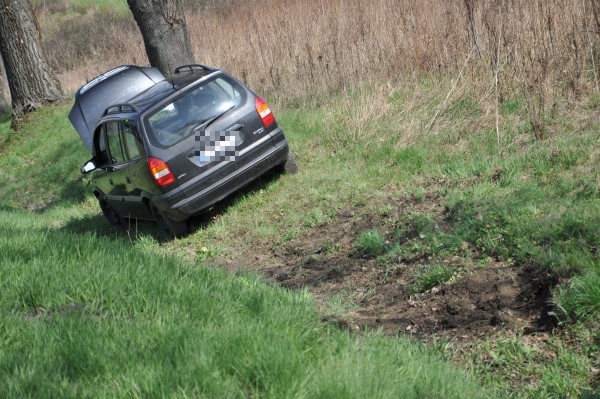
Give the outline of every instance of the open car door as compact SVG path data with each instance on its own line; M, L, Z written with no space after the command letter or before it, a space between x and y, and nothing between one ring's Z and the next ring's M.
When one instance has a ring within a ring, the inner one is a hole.
M106 109L112 105L123 103L165 79L158 69L150 67L139 67L131 65L121 65L97 77L79 89L75 95L75 102L69 114L69 119L89 151L92 152L94 128L102 117Z

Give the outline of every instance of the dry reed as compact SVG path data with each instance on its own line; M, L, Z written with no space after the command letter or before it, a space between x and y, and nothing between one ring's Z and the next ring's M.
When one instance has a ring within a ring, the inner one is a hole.
M600 25L600 0L419 0L374 0L368 3L355 0L258 0L253 2L229 1L226 6L216 2L202 8L189 6L187 12L188 27L198 61L228 70L262 92L269 92L288 104L323 98L323 94L369 86L396 88L425 76L436 76L447 85L435 86L450 103L466 91L479 94L476 101L486 101L485 114L493 116L494 108L509 98L521 97L525 102L533 133L541 139L547 130L546 121L557 113L559 101L578 102L583 92L598 91L598 52ZM75 18L64 25L42 24L46 53L57 70L63 87L69 93L100 72L121 63L147 64L140 35L130 15L103 16L93 10ZM440 113L448 106L438 102ZM471 91L463 86L478 86ZM463 67L465 76L458 76Z

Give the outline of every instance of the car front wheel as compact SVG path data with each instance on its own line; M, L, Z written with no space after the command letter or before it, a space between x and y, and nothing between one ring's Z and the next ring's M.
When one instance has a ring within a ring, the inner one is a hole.
M122 228L124 225L123 219L120 214L116 211L105 201L101 200L99 203L101 209L104 216L110 224L116 227Z

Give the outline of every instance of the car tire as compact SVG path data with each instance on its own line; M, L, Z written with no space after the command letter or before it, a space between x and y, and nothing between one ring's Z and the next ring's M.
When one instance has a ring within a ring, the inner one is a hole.
M124 227L124 221L121 215L115 210L104 200L99 201L100 207L104 216L109 223L113 226L120 228Z
M188 225L186 221L176 222L172 220L166 215L158 210L156 207L152 206L151 209L154 219L162 233L170 237L181 237L187 235L189 231Z
M282 164L282 168L285 173L295 173L299 170L298 169L295 156L292 152L289 152L286 161Z

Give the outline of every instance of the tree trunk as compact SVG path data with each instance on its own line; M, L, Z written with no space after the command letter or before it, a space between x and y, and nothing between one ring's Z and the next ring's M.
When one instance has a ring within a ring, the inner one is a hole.
M7 103L3 93L0 89L0 122L3 121L6 114L9 109L8 103Z
M184 13L178 0L127 0L130 8L143 36L145 47L151 66L156 67L166 76L171 76L175 68L179 66L194 63L194 56L187 30Z
M62 98L59 84L53 75L44 58L40 45L38 26L30 4L28 0L0 0L0 54L3 60L9 85L12 102L13 122L24 114L34 110L44 103L52 103Z
M10 108L6 99L6 94L8 89L5 84L5 76L3 62L0 56L0 122L3 120Z

